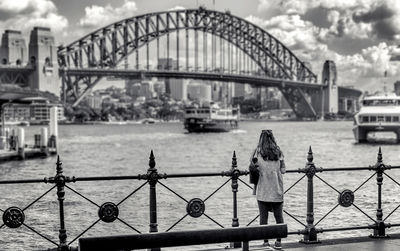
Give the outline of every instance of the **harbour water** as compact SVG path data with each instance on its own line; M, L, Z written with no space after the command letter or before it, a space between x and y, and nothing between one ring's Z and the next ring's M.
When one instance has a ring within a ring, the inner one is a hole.
M382 147L384 163L394 165L400 165L399 145L392 143L356 144L352 132L352 122L241 122L240 129L227 133L187 134L180 123L171 123L120 125L76 125L60 126L59 152L66 176L80 176L136 175L146 173L151 148L156 156L156 167L160 173L218 172L230 170L232 154L235 149L240 170L248 169L250 155L256 145L261 129L272 129L279 144L285 155L287 169L296 169L304 167L309 146L313 148L315 166L326 168L341 167L358 167L372 165L376 162L378 147ZM26 219L25 223L54 241L58 241L58 205L55 189L25 212ZM105 181L101 182L81 182L69 185L100 205L109 201L117 203L145 181ZM65 202L67 235L70 241L97 220L97 207L66 189ZM50 158L0 164L0 180L51 177L55 175L55 157ZM210 178L193 178L160 180L166 185L186 199L205 198L226 181L226 177ZM147 232L149 228L148 189L147 185L120 205L120 217L140 231ZM0 229L0 250L27 250L56 247L54 245L31 232L25 226L15 230L4 227ZM159 231L164 231L186 214L186 202L158 184L157 189ZM2 211L11 206L24 207L53 186L48 184L26 185L0 185ZM206 214L222 225L229 227L232 221L232 196L230 182L206 202ZM352 226L371 224L371 220L354 207L338 207L316 227L321 228ZM370 171L321 173L317 175L339 190L348 189L353 190L374 173ZM337 204L338 193L319 180L314 178L315 223ZM304 223L306 216L306 179L304 179L285 195L285 209ZM257 204L249 188L239 183L238 203L240 225L247 225L258 213ZM355 204L374 219L376 213L377 189L375 177L355 193ZM384 217L400 204L400 187L384 176L383 195L383 207ZM135 233L119 221L109 224L100 222L83 236L92 236ZM220 228L214 222L203 216L199 218L187 217L172 230L177 230L209 228ZM368 235L371 230L321 234L320 239L353 235ZM290 172L284 176L286 189L304 175ZM304 229L302 225L285 215L290 231ZM396 211L387 221L393 223L400 223L400 211ZM390 169L387 173L396 179L400 179L400 171ZM27 133L27 138L32 138L29 133L38 129L31 126ZM301 236L290 236L288 240L299 240ZM248 181L248 177L242 177L243 181ZM71 246L77 246L76 240Z

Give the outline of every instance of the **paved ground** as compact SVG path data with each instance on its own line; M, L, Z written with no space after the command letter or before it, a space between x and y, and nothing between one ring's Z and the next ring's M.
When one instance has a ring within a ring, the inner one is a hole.
M336 239L324 240L320 243L316 244L304 244L296 242L290 243L282 243L283 250L288 251L351 251L355 250L370 251L400 251L400 234L394 234L387 238L379 239L375 239L368 237L359 237ZM254 246L250 244L250 251L273 250L259 245ZM220 251L225 250L223 249L210 249L206 250L201 251ZM236 251L243 250L240 248L238 249L225 249L226 250L232 250Z

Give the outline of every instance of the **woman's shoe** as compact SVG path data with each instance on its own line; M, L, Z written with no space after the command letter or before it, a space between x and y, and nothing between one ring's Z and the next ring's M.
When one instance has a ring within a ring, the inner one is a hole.
M275 250L282 250L282 246L280 241L276 241L274 247Z
M277 250L282 250L282 243L279 241L275 241L274 249Z

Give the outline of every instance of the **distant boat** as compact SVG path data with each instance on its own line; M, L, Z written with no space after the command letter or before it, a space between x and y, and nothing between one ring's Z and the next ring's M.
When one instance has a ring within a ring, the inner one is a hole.
M30 125L29 121L5 121L5 125L8 126L28 126Z
M184 125L185 129L189 132L227 132L233 129L238 128L239 117L239 108L225 108L207 107L195 108L197 107L185 108Z
M144 119L140 122L143 124L153 124L157 122L159 122L154 119L150 118L145 118L147 119Z
M365 97L362 101L362 106L360 110L354 117L354 126L353 131L355 138L357 142L367 142L367 136L369 132L392 132L396 133L398 142L400 139L400 96L397 96L393 93L390 94L386 94L370 96Z

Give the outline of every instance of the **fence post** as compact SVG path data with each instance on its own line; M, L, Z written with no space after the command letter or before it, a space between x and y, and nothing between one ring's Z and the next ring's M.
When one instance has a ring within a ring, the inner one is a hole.
M307 224L305 231L307 232L303 235L303 239L301 242L308 244L314 243L318 243L317 234L314 224L314 211L313 188L313 178L317 170L313 162L313 153L310 145L309 150L307 157L307 161L305 169L303 169L307 177L308 182L307 185L307 216L306 220Z
M238 178L240 174L240 172L237 167L237 163L236 154L234 150L232 160L231 179L232 180L231 184L233 196L233 210L232 227L239 227L239 223L237 206L237 202L238 182ZM229 244L231 248L238 248L242 247L241 242L233 242Z
M68 251L69 249L68 245L67 244L67 236L65 227L64 216L64 206L63 201L64 203L65 190L64 190L66 178L63 174L63 170L61 161L59 156L57 156L56 171L55 181L57 188L57 195L59 203L60 226L59 233L59 243L60 241L59 250L62 251Z
M381 205L382 207L382 194L383 174L386 167L383 162L381 147L379 147L379 149L377 157L377 162L374 167L375 170L377 175L376 180L377 180L378 192L378 203L376 213L376 222L375 227L373 233L370 237L377 238L383 238L388 237L385 233L385 224L383 220L383 211Z
M153 150L152 149L150 154L149 161L149 168L147 171L147 178L149 183L150 189L149 200L150 200L149 204L150 212L150 221L149 228L150 226L149 232L158 232L157 215L157 209L156 190L156 186L158 179L158 173L156 168L155 167L156 164L155 159L153 152ZM148 250L154 251L158 251L162 249L158 248L152 248Z

